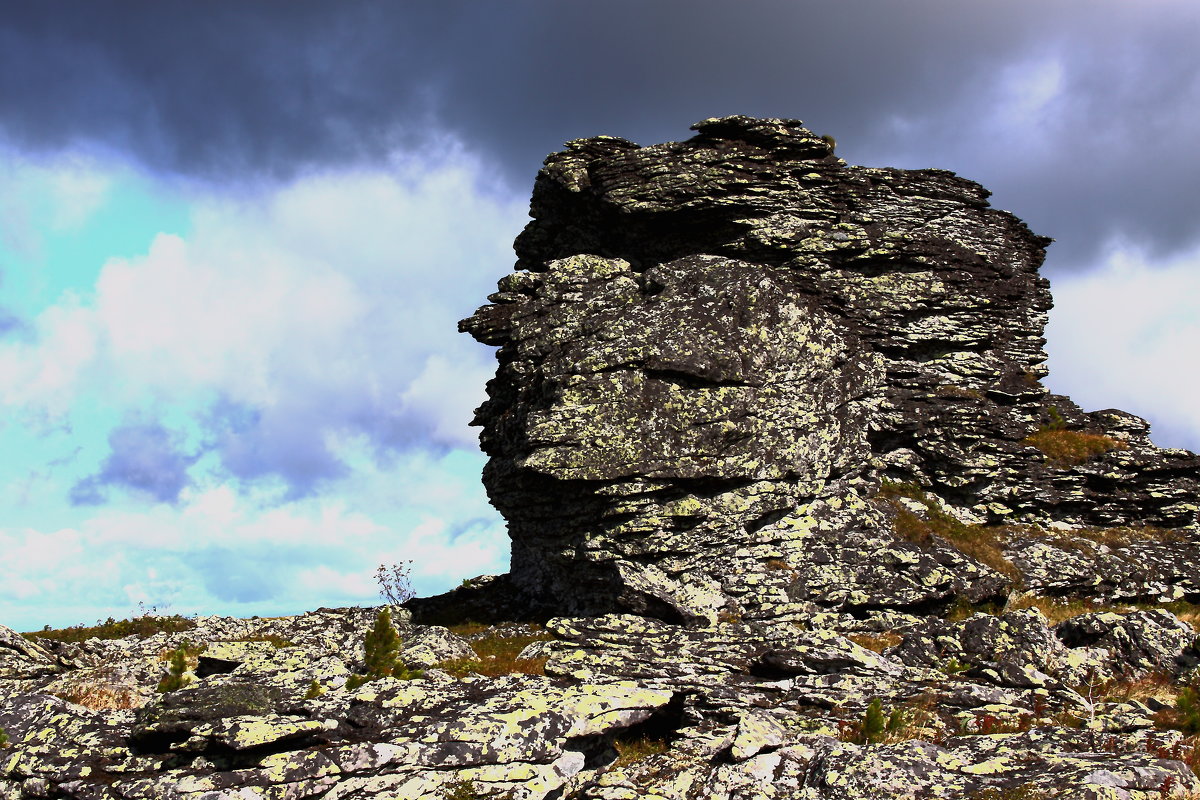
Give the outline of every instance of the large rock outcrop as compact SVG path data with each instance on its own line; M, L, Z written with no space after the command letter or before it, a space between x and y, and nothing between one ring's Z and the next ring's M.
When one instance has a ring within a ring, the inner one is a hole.
M920 609L1003 597L1018 575L941 540L907 541L895 531L896 503L880 502L881 488L892 489L967 526L1033 525L998 549L1019 550L1032 583L1048 558L1029 558L1038 529L1129 526L1195 531L1200 460L1188 452L1155 449L1143 420L1114 410L1088 414L1042 387L1048 282L1037 273L1049 240L1032 234L1014 215L988 207L986 189L946 171L853 167L834 156L832 144L790 120L731 117L701 121L689 141L642 147L612 136L578 140L547 159L534 187L530 223L517 240L518 268L461 328L498 351L499 369L476 419L489 461L483 480L512 537L511 585L534 606L558 613L632 611L674 620L711 621L723 614L767 618L826 610ZM1050 458L1029 439L1040 430L1102 443L1090 460ZM1195 577L1179 573L1149 587L1122 585L1135 598Z

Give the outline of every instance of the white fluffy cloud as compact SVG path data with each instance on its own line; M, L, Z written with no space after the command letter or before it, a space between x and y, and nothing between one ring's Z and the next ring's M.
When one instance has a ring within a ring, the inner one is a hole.
M475 447L467 424L493 366L489 352L456 332L456 321L473 310L512 263L511 240L521 224L525 204L487 184L479 163L450 146L425 158L397 157L387 170L309 176L264 196L200 198L188 237L159 233L141 256L105 262L92 291L66 295L33 320L33 337L0 345L0 397L6 404L58 416L70 414L91 393L140 413L156 404L205 401L204 424L227 469L242 478L279 477L300 494L346 470L328 444L333 437L362 433L381 451L426 447Z
M417 157L398 157L383 170L314 174L254 196L193 196L188 232L149 234L139 255L98 259L91 276L30 317L20 334L0 338L0 404L10 420L38 421L14 455L48 476L42 492L57 489L61 507L0 525L0 623L23 629L129 615L141 602L185 613L268 614L379 600L372 570L381 563L413 562L413 583L422 595L441 591L472 575L505 569L508 547L501 520L484 498L475 433L467 426L495 364L490 350L457 333L456 321L472 312L512 264L511 240L523 223L526 202L489 183L480 163L452 146ZM35 220L45 236L92 212L109 184L74 172L53 184L65 192L61 209ZM38 429L81 444L68 460L50 469L52 454L35 452ZM19 480L21 470L10 460L8 476Z
M419 455L399 461L388 470L364 476L367 482L401 484L410 471L422 470L439 483L440 493L429 501L411 500L404 510L378 506L348 490L344 496L273 502L227 485L186 491L177 507L162 504L149 508L99 508L75 526L54 530L0 528L0 545L8 556L0 565L0 621L20 630L89 621L109 615L128 616L141 603L180 613L229 613L238 615L296 613L323 605L378 604L379 588L372 576L376 565L412 561L414 585L421 595L446 590L463 578L506 569L508 547L502 524L485 505L477 489L476 476Z
M1200 449L1200 371L1197 367L1200 344L1200 248L1159 264L1127 244L1113 243L1102 268L1083 274L1061 276L1052 283L1055 300L1048 329L1051 374L1048 383L1089 409L1116 406L1155 422L1152 434L1158 444Z

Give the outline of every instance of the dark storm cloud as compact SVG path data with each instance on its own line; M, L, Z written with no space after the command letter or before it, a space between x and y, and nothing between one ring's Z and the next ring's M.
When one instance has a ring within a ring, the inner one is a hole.
M80 481L71 489L70 498L75 505L92 505L105 502L105 488L112 486L140 490L160 502L174 502L189 481L187 471L197 457L183 453L178 437L160 424L129 424L116 428L109 435L110 452L99 472Z
M803 117L816 131L837 136L840 153L854 162L950 167L984 183L1040 233L1058 237L1060 259L1083 263L1105 236L1121 232L1162 253L1192 241L1200 205L1191 189L1200 177L1193 145L1200 133L1200 73L1194 45L1200 30L1200 10L1194 2L1091 0L992 2L861 0L843 3L784 0L614 0L601 4L545 0L456 2L143 2L94 0L84 5L49 2L10 4L0 24L0 126L20 147L47 149L88 141L125 151L153 166L225 181L290 174L310 166L371 162L390 150L446 130L493 157L522 193L543 156L569 138L609 132L645 143L687 137L686 125L706 116L733 113ZM1006 71L1040 59L1061 65L1061 95L1043 107L1037 147L992 116Z

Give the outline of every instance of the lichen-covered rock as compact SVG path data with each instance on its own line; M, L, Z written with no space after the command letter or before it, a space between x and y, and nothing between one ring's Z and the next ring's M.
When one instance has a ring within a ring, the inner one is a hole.
M51 653L45 648L28 640L16 632L4 626L0 626L0 681L49 675L59 671L59 665Z
M1200 597L1200 531L1118 527L1110 529L1073 529L1027 532L1009 542L1009 558L1022 574L1028 589L1045 595L1089 597L1108 602L1162 602Z
M458 659L475 659L475 653L466 640L453 634L443 626L421 626L413 631L411 635L405 639L400 659L405 666L411 669L421 669L433 667L442 662Z
M476 419L489 461L484 477L491 499L508 521L512 545L511 584L530 606L545 613L590 614L627 611L705 625L726 612L765 620L815 610L921 609L1001 598L1021 567L1006 575L949 540L898 541L888 510L873 501L882 480L918 486L951 515L973 524L1196 527L1200 461L1188 452L1156 449L1138 417L1112 410L1088 414L1042 387L1048 283L1037 274L1047 243L1009 213L989 208L983 188L945 171L850 167L796 120L733 118L703 120L691 140L643 147L610 136L579 140L549 157L535 184L529 225L517 240L518 268L462 327L481 342L499 346L497 374ZM1153 591L1194 594L1194 566L1167 569L1166 562L1200 563L1200 542L1190 540L1159 556ZM1075 460L1030 436L1044 428L1070 443L1102 443ZM1038 559L1012 545L1033 586L1053 585ZM1114 564L1098 582L1131 583L1130 570Z
M1197 650L1197 634L1192 628L1165 610L1134 611L1128 614L1104 613L1083 614L1063 621L1053 628L1057 637L1071 647L1101 650L1106 662L1125 674L1140 674L1155 672L1174 676L1200 664L1200 654Z
M0 726L11 743L0 755L0 798L67 797L115 800L318 797L357 800L386 797L443 799L468 792L524 800L661 797L697 800L935 796L967 800L983 789L1032 785L1075 792L1107 781L1147 800L1169 778L1181 791L1197 788L1196 780L1177 759L1188 757L1189 740L1160 723L1164 700L1109 700L1094 695L1095 687L1071 687L1055 669L1077 650L1110 662L1125 658L1162 662L1190 641L1171 614L1091 615L1069 629L1080 639L1059 640L1036 610L912 627L903 642L879 654L834 630L784 622L721 622L703 629L635 615L555 619L547 627L555 638L530 645L522 655L547 659L543 675L455 678L434 666L417 680L377 679L349 692L344 683L360 656L324 649L347 620L358 620L360 641L375 615L324 613L330 636L311 635L309 645L258 640L237 621L209 618L190 632L190 650L201 652L191 685L164 694L152 691L160 674L142 668L145 639L112 646L108 668L136 682L151 702L99 708L19 688L34 680L56 688L74 671L82 685L95 667L0 682ZM461 641L445 628L405 627L407 640L451 648ZM873 734L866 722L876 703L888 724ZM503 637L512 627L481 630L472 637ZM287 630L285 619L270 621L275 630Z

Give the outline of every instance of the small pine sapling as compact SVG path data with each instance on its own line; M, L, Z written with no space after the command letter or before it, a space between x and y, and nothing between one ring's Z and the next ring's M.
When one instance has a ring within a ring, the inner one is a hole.
M156 689L161 693L175 691L191 684L191 677L186 675L188 668L187 662L189 646L186 641L178 648L170 652L168 659L169 665L168 674L161 679Z
M1180 728L1186 734L1191 735L1200 734L1200 697L1194 687L1189 686L1182 689L1176 700L1176 706L1180 714Z
M378 678L391 674L400 650L401 640L392 623L390 608L385 607L378 612L374 626L366 635L364 642L364 663L368 674Z
M349 690L355 690L370 681L385 677L395 677L402 680L413 680L423 676L423 671L407 669L398 659L402 642L392 623L390 608L386 606L378 612L374 626L364 637L364 664L367 672L362 675L351 675L345 686Z
M861 738L863 743L876 743L883 739L886 728L887 722L882 709L882 702L879 698L875 698L867 706L861 728Z

